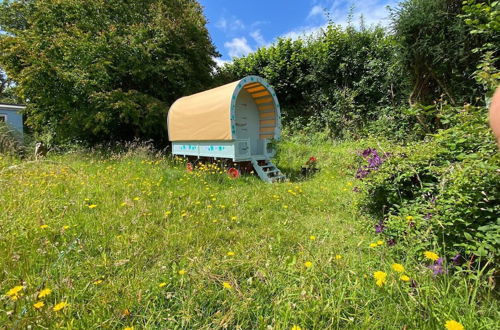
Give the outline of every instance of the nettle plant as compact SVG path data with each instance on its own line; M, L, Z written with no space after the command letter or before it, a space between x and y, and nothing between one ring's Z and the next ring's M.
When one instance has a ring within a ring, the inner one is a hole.
M443 247L444 253L451 257L464 256L468 258L485 257L498 258L500 246L500 224L498 218L500 211L500 190L498 185L500 174L500 159L494 139L487 125L487 108L466 106L460 109L454 108L449 111L457 113L449 118L451 128L439 130L436 134L429 135L427 140L404 147L399 147L389 153L372 149L365 150L362 154L362 165L356 175L363 183L364 196L362 205L379 219L374 225L377 232L386 237L389 243L409 243L419 252L435 246Z

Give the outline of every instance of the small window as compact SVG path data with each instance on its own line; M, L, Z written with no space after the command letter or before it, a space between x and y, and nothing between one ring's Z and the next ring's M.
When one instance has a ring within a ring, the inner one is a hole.
M0 122L6 122L7 118L7 116L5 115L0 114Z

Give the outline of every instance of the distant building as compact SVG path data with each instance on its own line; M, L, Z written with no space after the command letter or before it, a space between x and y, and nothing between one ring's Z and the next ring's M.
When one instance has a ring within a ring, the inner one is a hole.
M4 122L8 124L12 128L19 132L21 134L23 134L23 119L21 111L25 109L25 105L12 104L0 103L0 122Z

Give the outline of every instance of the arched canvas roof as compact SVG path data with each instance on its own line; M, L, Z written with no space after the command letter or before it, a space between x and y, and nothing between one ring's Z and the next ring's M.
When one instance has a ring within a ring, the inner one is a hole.
M263 78L256 76L248 76L240 80L212 89L178 99L171 105L168 115L168 132L170 141L197 141L220 140L234 140L235 128L235 107L236 99L240 91L244 88L252 97L259 108L261 122L275 121L274 129L267 127L261 129L260 133L262 138L278 138L280 133L280 109L276 94L272 88Z

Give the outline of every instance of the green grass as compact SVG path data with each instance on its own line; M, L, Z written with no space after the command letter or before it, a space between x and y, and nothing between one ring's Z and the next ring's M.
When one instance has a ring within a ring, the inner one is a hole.
M233 181L224 175L200 171L187 174L180 162L139 152L106 155L75 153L50 157L49 161L30 163L0 156L0 289L2 294L21 284L23 296L16 301L4 295L0 301L0 327L13 328L106 328L198 328L289 329L295 324L305 329L345 328L368 329L442 329L446 320L458 320L468 329L492 329L499 320L498 301L472 277L457 273L434 277L423 261L384 245L370 249L369 244L377 241L369 220L357 211L353 177L355 152L369 142L362 142L332 145L307 145L291 142L283 144L278 165L292 176L291 182L270 185L248 175ZM294 172L311 155L318 157L321 170L315 177L299 181ZM416 286L401 281L391 267L394 262L403 264ZM380 288L372 277L375 271L387 272L387 282ZM52 288L52 294L37 300L37 293L44 288ZM68 306L58 312L51 310L58 302L68 302ZM46 305L37 311L32 305L43 300ZM312 262L310 269L303 264Z

